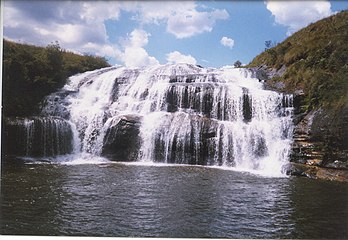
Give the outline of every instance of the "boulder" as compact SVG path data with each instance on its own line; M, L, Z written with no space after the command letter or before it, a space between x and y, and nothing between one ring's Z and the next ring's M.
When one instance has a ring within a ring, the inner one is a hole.
M114 119L111 124L106 133L103 142L102 155L114 161L136 161L138 156L139 148L140 150L141 141L139 129L141 124L141 117L136 115L125 115L120 118Z

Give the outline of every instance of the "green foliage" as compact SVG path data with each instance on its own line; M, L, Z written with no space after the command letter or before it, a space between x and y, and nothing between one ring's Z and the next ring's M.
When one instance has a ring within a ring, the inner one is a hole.
M266 42L265 40L265 52L268 48L269 49L276 46L277 44L277 43L273 41L273 43L271 40L267 40Z
M285 64L286 70L282 76L271 81L280 81L286 84L285 90L291 92L302 89L306 95L306 103L311 107L333 105L343 99L347 99L348 89L348 51L347 47L348 37L348 11L342 11L342 12L312 24L305 28L295 33L277 46L267 49L253 60L247 67L253 67L266 65L270 68L279 70ZM266 43L270 46L270 40ZM347 101L343 104L348 105Z
M60 46L58 42L50 43L46 48L29 45L15 43L4 39L3 44L3 112L4 116L27 116L39 113L39 105L45 96L55 91L64 85L68 77L74 74L109 66L108 62L103 58L89 55L87 56L78 55L73 53L64 51Z
M240 68L242 64L238 59L237 61L235 61L233 65L234 65L235 68Z

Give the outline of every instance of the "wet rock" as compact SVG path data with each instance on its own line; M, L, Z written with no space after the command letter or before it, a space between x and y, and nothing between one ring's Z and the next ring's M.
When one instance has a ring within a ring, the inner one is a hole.
M48 95L45 99L43 103L44 106L41 111L41 115L46 116L56 116L61 117L65 119L69 119L70 115L70 113L68 109L69 104L71 103L65 99L68 95L72 95L78 92L74 91L64 90L64 89L54 93Z
M348 138L348 131L346 127L348 124L348 112L346 108L338 109L319 108L306 113L304 117L295 125L293 139L294 139L292 148L291 161L299 163L308 163L314 165L319 165L323 167L339 169L347 169L348 153L348 148L347 144Z
M64 154L71 153L73 149L72 139L73 141L73 134L70 123L60 117L33 117L21 118L18 117L14 118L7 118L3 120L2 138L7 140L2 143L2 154L15 156L38 157L49 157Z
M243 113L244 121L246 122L250 122L252 118L252 102L251 97L247 94L243 94Z
M153 157L155 162L163 162L181 164L206 165L214 165L216 164L221 165L224 159L222 155L223 149L216 150L216 144L222 143L225 132L222 128L218 134L218 126L217 121L203 116L191 115L182 125L168 126L172 135L168 136L167 127L160 129L154 137L155 144L154 145ZM228 162L233 165L232 149L228 149L230 150L228 157ZM174 113L164 116L169 119L174 117L176 113Z
M107 131L103 142L102 155L114 161L136 161L137 159L141 141L139 134L139 130L141 123L141 117L136 115L123 115L120 119L116 119L111 125Z
M346 162L344 162L336 160L337 161L335 161L331 163L328 163L324 166L328 168L339 169L344 170L348 170L348 163Z
M343 170L333 169L325 167L326 168L315 166L308 165L306 164L292 163L288 165L287 174L289 175L298 176L309 177L307 178L326 180L344 182L348 182L348 170Z

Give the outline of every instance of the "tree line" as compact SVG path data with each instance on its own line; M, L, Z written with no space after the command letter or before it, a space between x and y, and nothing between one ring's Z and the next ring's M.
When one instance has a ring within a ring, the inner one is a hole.
M68 77L78 73L92 70L110 66L105 58L91 55L79 55L65 50L61 48L58 42L51 43L45 47L39 47L31 45L12 42L7 40L3 40L3 73L2 80L3 84L2 101L3 108L2 112L4 117L13 116L26 116L38 114L40 111L40 103L46 96L64 86Z

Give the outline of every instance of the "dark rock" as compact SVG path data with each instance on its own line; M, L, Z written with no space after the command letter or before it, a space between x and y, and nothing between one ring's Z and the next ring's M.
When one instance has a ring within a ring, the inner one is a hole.
M250 96L246 93L244 93L243 96L243 113L244 121L246 122L250 122L252 118L252 100Z
M202 133L202 138L206 139L216 137L216 132L205 132L207 133Z
M294 130L292 151L291 156L291 160L294 164L289 174L294 175L306 176L312 178L326 179L340 181L347 181L348 159L348 151L347 147L348 131L346 126L348 125L347 110L346 108L337 109L319 108L306 113L301 114L299 118L302 120L297 121Z
M331 163L328 163L324 166L328 168L339 169L344 170L348 170L348 163L346 162L344 162L336 160L337 161L335 161Z
M195 85L182 85L181 83L177 83L169 87L166 93L166 112L175 112L181 109L193 110L198 113L201 113L208 117L210 117L213 107L214 97L214 85L205 83L206 84L200 84L199 86ZM185 81L190 81L189 75Z
M103 142L102 155L114 161L136 161L138 156L139 148L140 150L141 139L139 135L139 130L141 123L141 117L136 115L124 115L120 119L116 119L111 125L107 131Z
M252 73L252 77L259 79L259 81L265 81L269 80L269 76L268 69L266 65L262 65L259 67L249 68L249 69Z
M259 81L266 82L274 77L278 77L283 75L284 74L286 70L286 66L284 65L279 69L274 69L270 68L266 65L262 65L258 67L248 68L252 73L252 77L259 79ZM280 88L277 90L280 90L285 87L285 84L280 82L278 87Z
M252 72L252 77L256 77L259 81L264 83L264 89L269 90L281 92L286 92L286 87L287 85L285 83L278 80L274 82L270 81L271 80L276 77L280 77L284 74L286 70L286 66L284 65L283 64L281 68L277 69L270 68L266 65L262 65L258 67L247 68Z
M288 175L299 176L307 177L309 178L326 180L344 182L348 182L348 171L346 170L342 170L326 168L304 164L294 163L292 163L287 166L288 167L287 172Z

